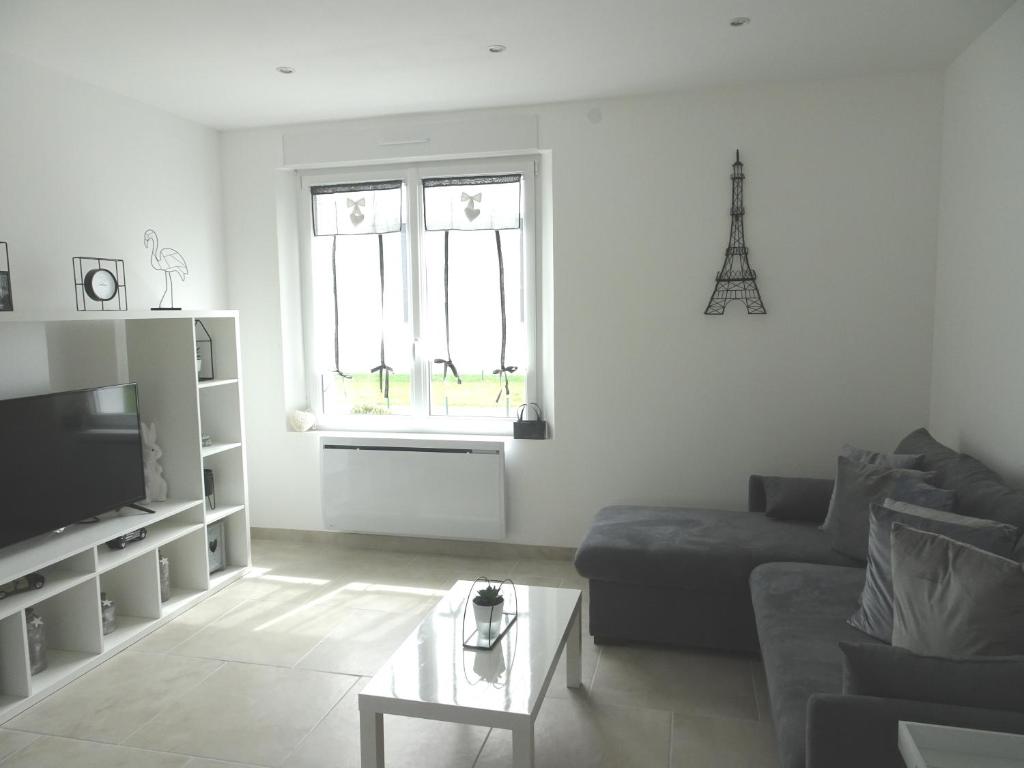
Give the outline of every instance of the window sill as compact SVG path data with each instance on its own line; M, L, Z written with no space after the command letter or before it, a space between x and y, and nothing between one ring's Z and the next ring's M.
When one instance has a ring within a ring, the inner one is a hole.
M385 438L427 440L433 439L441 440L512 439L514 418L472 419L448 419L438 424L436 419L421 419L397 417L377 417L369 416L346 422L329 424L312 429L307 433L327 437L380 437Z

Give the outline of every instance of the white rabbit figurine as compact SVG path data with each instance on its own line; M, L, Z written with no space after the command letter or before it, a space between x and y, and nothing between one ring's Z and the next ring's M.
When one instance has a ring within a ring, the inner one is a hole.
M168 493L167 483L163 476L163 470L158 461L162 456L162 450L157 444L156 426L155 422L149 425L141 423L142 433L145 484L146 488L146 501L166 501Z

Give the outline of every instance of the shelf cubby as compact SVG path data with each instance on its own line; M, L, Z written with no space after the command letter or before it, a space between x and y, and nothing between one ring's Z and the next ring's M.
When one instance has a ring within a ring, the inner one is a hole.
M159 593L159 578L155 551L151 550L100 575L100 592L115 603L117 628L110 634L103 637L104 647L108 649L115 647L136 635L161 616Z
M167 544L160 549L159 554L169 559L171 592L171 596L167 603L162 604L162 614L168 615L174 612L182 601L187 602L201 594L209 587L209 577L206 530L204 525L194 531Z
M241 446L240 402L238 396L237 388L215 387L200 390L200 410L201 432L210 436L219 445Z
M202 320L213 341L213 355L215 380L234 379L238 377L238 365L237 336L234 318L200 316L195 319Z
M216 509L210 509L208 499L205 514L208 523L211 514L225 508L244 507L245 491L245 478L242 451L234 451L210 456L204 459L204 469L213 470L215 482Z
M31 694L43 693L62 682L66 675L86 669L103 650L98 579L94 577L89 580L36 604L33 609L44 622L48 665L46 669L31 677Z

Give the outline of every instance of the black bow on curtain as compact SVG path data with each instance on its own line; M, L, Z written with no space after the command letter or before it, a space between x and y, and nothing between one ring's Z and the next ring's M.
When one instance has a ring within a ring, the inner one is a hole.
M390 375L394 369L386 364L385 350L385 275L383 235L378 235L379 265L381 304L381 330L380 353L380 364L371 369L371 373L379 373L379 386L386 400L389 399L389 385Z
M504 265L500 234L500 230L494 230L498 265L501 324L501 337L500 366L491 372L499 377L499 381L503 382L504 395L509 396L510 392L508 374L517 371L517 366L506 365L507 326L506 303L504 280ZM494 402L499 402L503 390L499 386L499 391Z
M442 380L446 382L449 369L459 385L462 383L456 367L452 360L450 344L449 286L449 244L450 230L444 230L444 265L443 272L444 294L445 336L447 359L435 358L433 363L443 366L443 375Z
M334 320L334 351L335 373L345 379L351 379L352 376L343 372L340 366L340 341L339 337L340 331L338 295L337 254L337 249L338 237L336 234L332 239L332 249L331 253L332 273L333 312Z

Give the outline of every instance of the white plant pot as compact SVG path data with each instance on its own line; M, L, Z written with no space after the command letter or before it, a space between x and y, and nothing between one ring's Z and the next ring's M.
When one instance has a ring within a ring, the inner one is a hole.
M504 603L503 599L493 606L486 606L477 604L474 599L473 610L478 631L482 639L486 641L490 641L499 633L502 619Z

